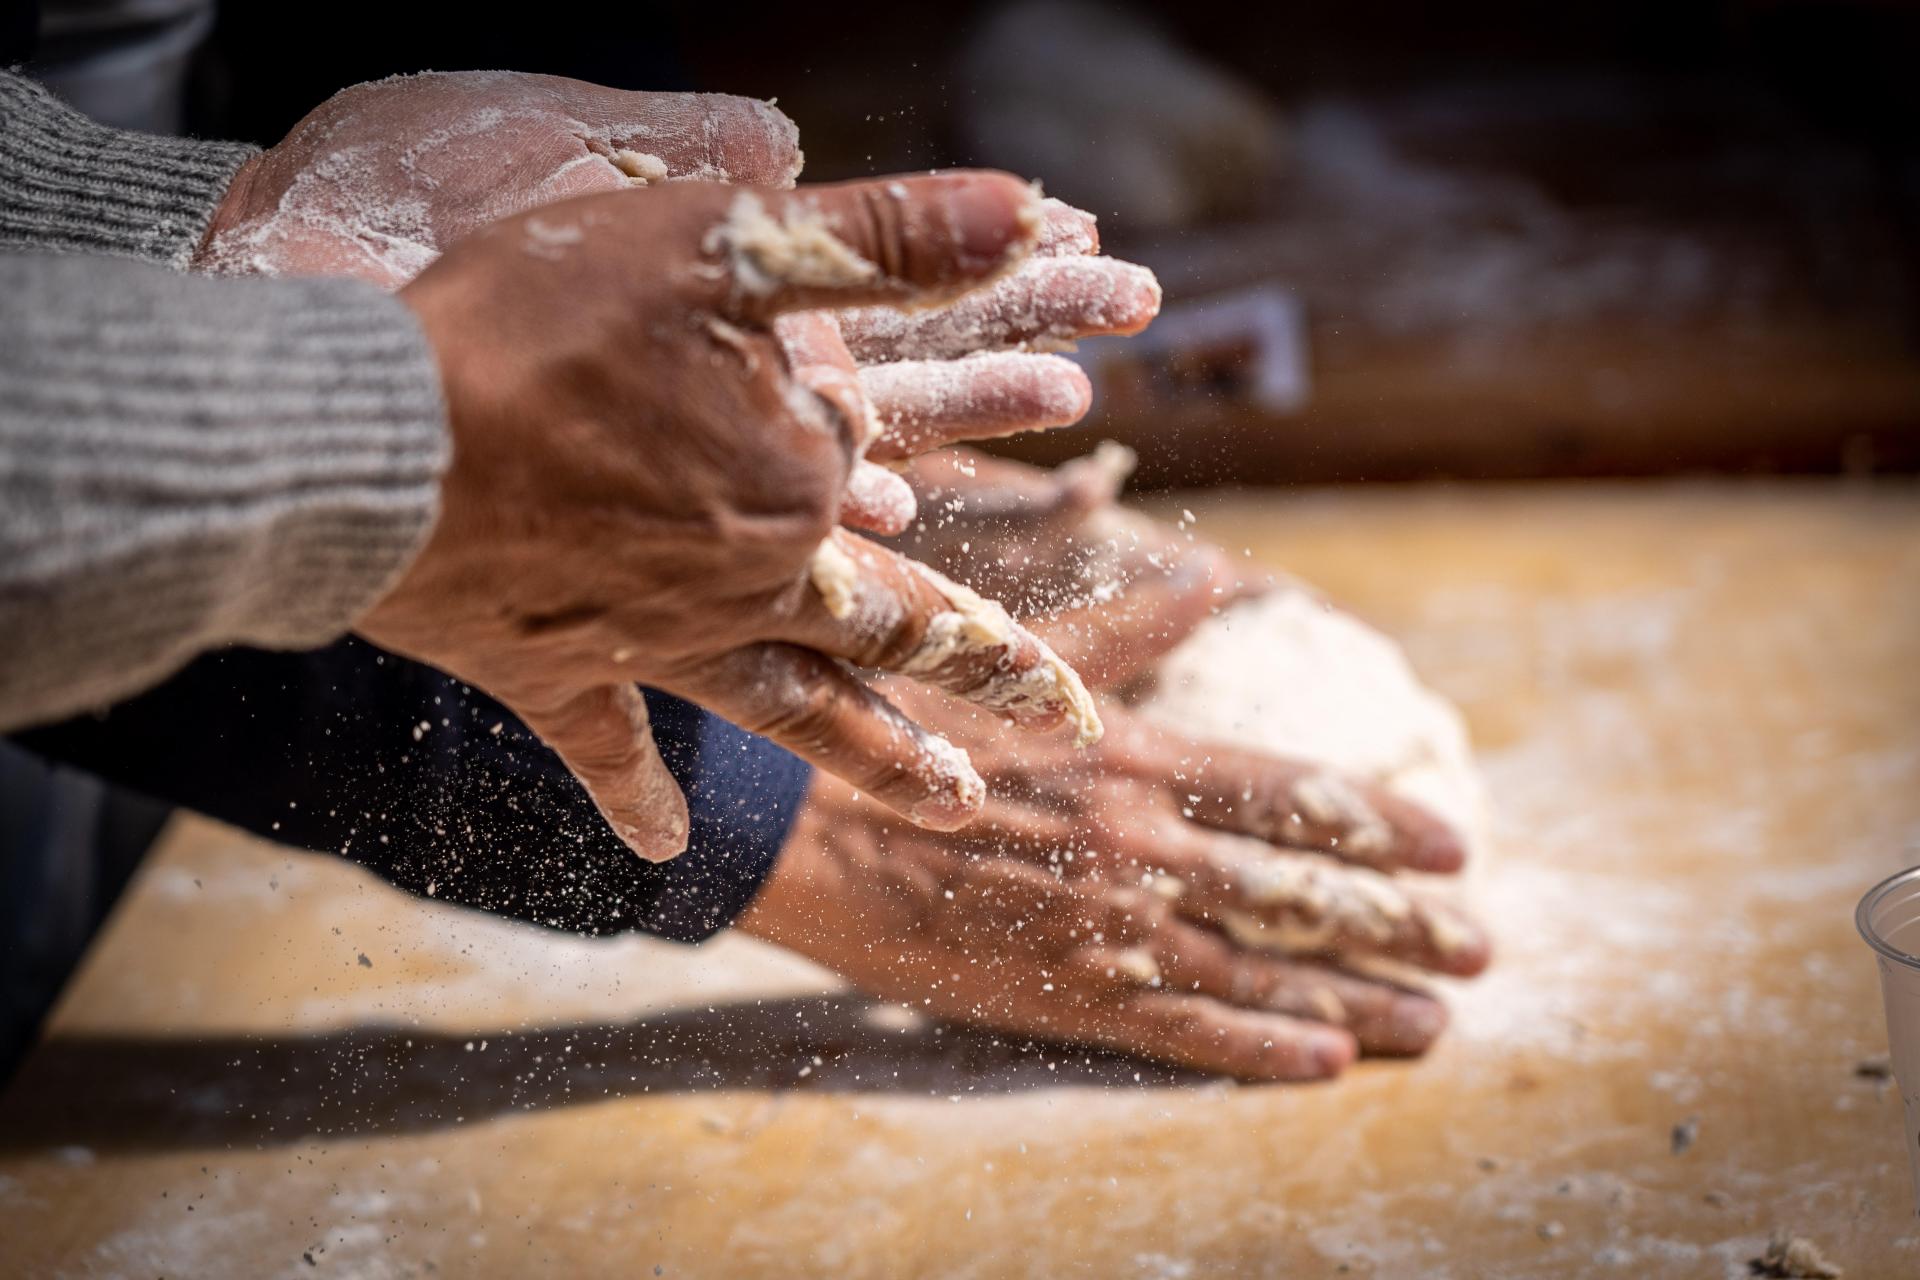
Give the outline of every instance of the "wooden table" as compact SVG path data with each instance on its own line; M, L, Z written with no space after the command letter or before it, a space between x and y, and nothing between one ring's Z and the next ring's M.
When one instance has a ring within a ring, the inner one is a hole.
M1478 888L1503 945L1496 971L1457 994L1456 1029L1425 1062L1365 1065L1331 1087L1239 1088L1094 1054L1025 1051L874 1008L783 954L731 937L699 949L560 938L403 897L336 862L275 850L199 820L179 821L90 955L0 1114L0 1272L81 1276L447 1275L1312 1277L1739 1276L1775 1227L1808 1235L1855 1280L1920 1276L1920 1248L1893 1090L1854 1071L1884 1045L1874 968L1849 919L1858 894L1920 849L1920 492L1908 486L1814 484L1374 490L1282 497L1186 496L1207 534L1309 577L1406 642L1424 673L1467 708L1500 806L1500 856ZM1671 1133L1692 1120L1698 1137L1677 1155Z

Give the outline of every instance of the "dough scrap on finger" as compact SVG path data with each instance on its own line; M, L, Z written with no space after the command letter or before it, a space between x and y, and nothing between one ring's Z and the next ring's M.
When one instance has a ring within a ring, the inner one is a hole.
M942 600L946 607L928 617L912 650L887 661L886 668L939 685L938 675L976 656L995 655L1002 659L986 679L956 692L967 700L1025 724L1059 712L1074 731L1076 745L1086 747L1098 741L1104 731L1094 699L1079 675L1039 638L1019 627L1002 606L916 561L901 557L897 562ZM906 623L909 606L888 583L868 573L832 533L817 548L809 564L809 580L828 614L864 637L884 636ZM1003 657L1028 644L1038 659L1024 666L1008 665Z

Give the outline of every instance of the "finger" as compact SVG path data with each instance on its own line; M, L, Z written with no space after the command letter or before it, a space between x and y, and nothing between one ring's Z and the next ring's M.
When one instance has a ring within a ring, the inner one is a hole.
M1316 855L1280 853L1237 837L1201 837L1197 850L1170 832L1157 841L1161 863L1185 882L1180 911L1215 923L1242 945L1283 953L1345 957L1367 955L1386 957L1438 973L1469 977L1482 971L1490 960L1490 940L1478 923L1451 903L1367 869L1347 866Z
M1385 869L1452 872L1464 865L1465 847L1450 826L1423 807L1370 782L1353 779L1319 766L1225 745L1181 739L1175 754L1189 763L1192 818L1197 822L1261 839L1277 846L1319 850L1356 864ZM1157 748L1140 764L1153 776L1166 777L1166 752Z
M1079 339L1098 335L1131 334L1145 328L1159 311L1162 291L1148 269L1106 257L1034 257L992 286L936 309L911 312L866 306L841 314L842 332L856 359L864 364L906 360L952 359L980 352L1018 348L1060 349Z
M1425 1052L1444 1030L1449 1020L1444 1005L1432 996L1345 974L1322 966L1282 960L1250 952L1207 930L1178 927L1170 929L1155 953L1166 989L1202 994L1243 1007L1261 1009L1330 1024L1350 1031L1364 1050L1378 1054L1411 1055Z
M802 593L779 638L871 668L900 673L992 710L1027 729L1045 730L1067 723L1082 746L1097 742L1102 730L1097 709L1079 676L1028 630L1013 621L1001 606L899 554L841 530L833 530L814 555L810 575L812 591Z
M1092 387L1085 373L1073 362L1057 356L1016 353L991 353L960 360L912 361L867 366L858 376L882 430L868 451L877 460L902 459L959 441L1002 437L1020 432L1071 425L1083 418L1092 405Z
M793 367L793 380L818 396L843 431L856 454L843 496L838 518L845 524L889 537L906 531L917 513L917 500L911 487L903 478L858 456L875 436L876 419L830 313L811 310L779 317L774 328Z
M1042 218L1038 241L1034 253L1039 256L1095 255L1100 251L1097 217L1050 196L1041 202Z
M720 267L714 282L723 291L722 308L754 322L797 309L861 306L924 306L952 299L1010 269L1030 253L1037 239L1041 218L1038 199L1028 185L1008 175L983 171L816 186L789 193L735 191L701 238L701 250Z
M569 113L581 123L587 145L639 181L694 179L778 188L792 188L803 162L797 125L770 102L727 94L636 92L556 77L525 77L529 81L546 83Z
M1069 464L1051 471L957 446L912 459L903 472L923 506L936 507L952 519L926 531L938 540L959 540L992 535L995 541L1015 543L1024 550L1036 536L1072 534L1092 510L1109 505L1130 470L1133 451L1112 442L1104 442L1081 468Z
M824 310L790 312L776 317L772 327L793 367L823 366L843 369L857 374L857 366L844 342L833 312Z
M775 318L772 327L795 381L813 391L843 423L856 455L862 454L877 434L880 426L859 378L859 373L831 312L815 310L784 314Z
M1096 944L1077 948L1068 956L1068 965L1074 972L1074 991L1085 1000L1108 1000L1127 997L1144 988L1158 989L1162 984L1162 971L1149 946L1120 947Z
M898 535L911 526L918 509L914 492L906 480L885 468L864 460L857 460L850 475L840 510L840 522L847 526L886 536Z
M840 664L815 652L784 644L763 644L736 651L666 684L670 691L708 708L750 732L764 736L867 793L916 824L938 830L953 830L968 823L981 808L987 790L963 750L912 722Z
M1196 544L1171 555L1128 556L1125 564L1105 580L1112 588L1074 594L1070 600L1083 602L1032 617L1029 624L1096 688L1118 688L1144 674L1216 612L1244 593L1244 581L1225 554L1206 544Z
M550 704L515 703L511 709L552 749L583 786L614 832L640 857L656 862L671 859L686 849L689 819L685 798L660 755L652 736L645 701L635 686L620 684L596 687Z
M1071 1004L1052 1018L1051 1027L1066 1038L1108 1046L1120 1051L1245 1080L1299 1082L1334 1078L1358 1056L1355 1038L1339 1028L1281 1014L1242 1008L1210 998L1168 991L1144 990L1112 1001Z

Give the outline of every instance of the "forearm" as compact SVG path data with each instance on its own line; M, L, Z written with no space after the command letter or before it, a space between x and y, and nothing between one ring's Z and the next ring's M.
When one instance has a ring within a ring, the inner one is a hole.
M0 253L0 653L0 728L14 728L105 704L155 682L202 650L229 643L305 648L337 637L396 580L431 526L448 447L433 357L405 306L368 285L318 280L267 282L198 279L114 259Z
M298 656L239 649L200 659L165 684L100 716L80 718L18 735L18 743L37 753L295 846L343 855L410 891L572 932L599 934L635 929L692 942L730 924L754 896L785 842L809 774L794 757L676 699L648 695L662 756L689 798L689 849L666 864L637 859L604 824L588 797L551 752L495 701L431 669L351 640Z
M238 169L258 149L240 144L163 137L107 127L87 119L21 76L0 69L0 247L133 257L178 269L185 269Z

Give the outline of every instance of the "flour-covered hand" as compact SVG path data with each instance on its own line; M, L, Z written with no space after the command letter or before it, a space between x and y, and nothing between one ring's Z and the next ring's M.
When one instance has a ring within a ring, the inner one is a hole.
M217 210L195 260L195 268L243 274L351 276L392 289L404 285L458 240L497 220L572 196L685 179L791 188L802 163L794 124L769 103L732 95L625 91L560 77L496 71L399 76L346 88L313 110L280 142L244 164Z
M438 359L455 448L438 521L423 552L359 627L374 642L441 667L508 702L567 762L629 845L647 856L670 856L685 844L685 806L653 748L636 682L679 693L779 742L928 826L957 827L979 810L984 788L963 755L895 710L856 677L849 663L899 671L1037 729L1072 720L1082 740L1098 736L1098 720L1076 675L999 608L892 551L835 528L865 424L843 378L791 365L773 326L782 315L845 306L943 302L1004 272L1031 250L1040 218L1027 185L1001 174L953 174L770 193L696 182L577 198L494 223L459 242L399 294L417 315Z

